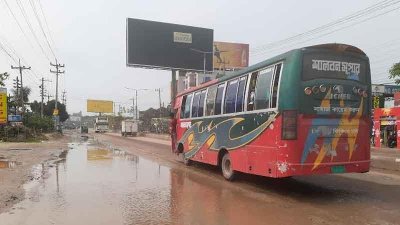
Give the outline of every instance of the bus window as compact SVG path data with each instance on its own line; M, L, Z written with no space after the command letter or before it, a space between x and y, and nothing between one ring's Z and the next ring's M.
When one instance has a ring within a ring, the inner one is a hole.
M255 72L251 74L250 82L248 92L248 98L247 111L251 111L254 110L255 98L255 92L257 80L257 76L258 72Z
M255 100L255 105L254 105L256 110L269 108L270 106L270 100L271 82L273 74L273 69L274 68L270 67L259 72L259 74L257 77L256 87Z
M203 90L200 95L198 110L197 116L200 117L202 117L204 113L204 104L205 100L206 90Z
M242 77L241 79L240 77L238 88L236 100L236 112L242 112L244 109L244 96L246 84L246 78L248 77Z
M216 98L215 103L215 115L220 115L221 113L221 109L223 94L225 86L225 84L222 84L218 86Z
M206 116L214 115L214 107L215 101L217 90L217 86L212 86L208 88L208 91L206 101Z
M237 92L238 84L238 80L236 79L237 80L229 81L228 84L225 96L225 102L224 113L234 113L235 111L235 104Z
M192 94L190 94L184 97L185 101L183 114L182 118L188 118L190 117L190 113L191 105Z
M275 66L275 74L273 83L272 96L271 108L276 108L277 104L278 88L280 77L281 70L282 64L279 64Z
M200 96L200 92L196 92L194 95L193 99L191 115L193 117L198 117L198 112L199 102Z

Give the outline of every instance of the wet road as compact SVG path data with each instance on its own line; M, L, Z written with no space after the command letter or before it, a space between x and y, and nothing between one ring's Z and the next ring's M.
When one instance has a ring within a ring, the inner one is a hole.
M102 136L102 141L106 141L108 148L86 143L72 143L69 150L62 154L62 159L53 164L38 165L33 170L35 179L26 185L27 199L14 206L12 211L0 215L0 224L83 224L87 225L94 224L400 224L400 180L398 175L387 175L379 173L307 177L277 180L245 175L241 175L238 181L231 183L222 179L217 168L196 164L191 168L187 168L172 158L165 147L155 144L108 136Z

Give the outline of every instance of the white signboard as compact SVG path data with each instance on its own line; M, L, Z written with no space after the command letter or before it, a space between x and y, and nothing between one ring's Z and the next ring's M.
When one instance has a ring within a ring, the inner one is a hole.
M190 33L174 32L174 42L183 43L187 43L191 44L192 42L192 34Z
M372 92L375 93L384 93L385 91L385 86L383 85L371 85L372 89Z

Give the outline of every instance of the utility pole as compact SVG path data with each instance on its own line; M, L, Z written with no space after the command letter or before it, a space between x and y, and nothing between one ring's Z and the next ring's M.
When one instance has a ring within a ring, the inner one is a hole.
M43 106L44 102L45 93L44 88L44 82L46 81L50 82L50 80L47 80L42 77L41 80L41 85L39 86L40 90L41 102L41 118L43 118L44 110L44 104Z
M158 92L159 102L159 118L163 117L162 116L162 114L161 107L162 107L161 100L161 88L155 89L156 92Z
M51 97L53 97L52 94L51 96L49 92L46 96L47 98L47 103L49 103Z
M29 70L32 68L30 67L21 66L20 58L19 60L19 65L17 66L16 67L11 65L11 69L18 69L20 73L20 86L21 92L20 97L20 101L22 108L22 114L24 114L25 110L24 102L23 97L24 93L23 88L23 83L22 74L23 70Z
M136 96L136 106L135 104L136 118L134 119L139 120L138 104L138 91L146 91L150 89L136 89L125 87L125 88L129 90L133 90L135 93L134 99Z
M62 93L62 104L65 105L66 108L66 93L65 89Z
M13 86L16 91L16 96L14 96L14 101L18 101L16 100L17 98L19 103L19 92L21 85L20 87L20 82L18 76L13 80L14 82L14 86Z
M59 64L56 59L56 63L54 64L50 62L50 66L56 67L55 68L56 70L54 71L50 69L50 72L56 74L56 88L55 105L55 111L58 111L58 76L65 73L65 71L60 71L60 68L64 68L65 66L65 64ZM59 127L59 118L57 114L56 116L56 128L58 131Z

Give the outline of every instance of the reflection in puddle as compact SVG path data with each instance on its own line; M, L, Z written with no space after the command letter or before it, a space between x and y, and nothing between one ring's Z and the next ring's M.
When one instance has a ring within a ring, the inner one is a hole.
M15 168L17 166L17 162L16 161L0 160L0 169L11 168Z
M83 224L87 225L96 224L247 224L256 222L267 214L272 213L272 206L265 204L256 199L246 197L223 186L224 182L211 182L208 178L190 174L183 170L170 169L157 163L128 153L119 149L110 149L95 148L85 142L84 144L70 144L70 150L62 153L65 160L58 160L52 167L41 164L33 168L33 181L26 184L26 199L15 206L11 213L0 214L1 225L28 224L66 224L70 225ZM243 210L251 213L244 215Z

